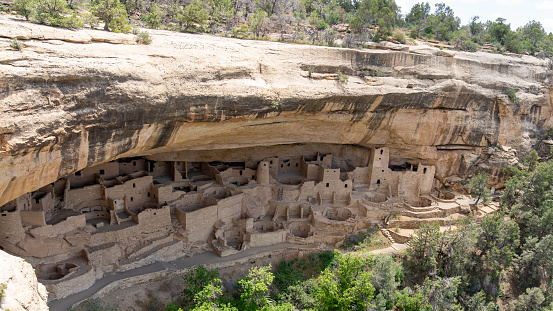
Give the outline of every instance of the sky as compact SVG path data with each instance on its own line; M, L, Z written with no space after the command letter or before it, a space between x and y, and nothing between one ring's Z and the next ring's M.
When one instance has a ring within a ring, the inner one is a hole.
M426 2L430 3L432 13L434 10L434 4L442 2L451 7L454 12L461 20L461 25L465 25L469 23L470 18L475 15L479 16L481 21L494 20L499 17L505 18L507 23L511 24L511 29L514 30L532 20L540 21L546 32L553 32L553 0L533 0L529 1L525 0L443 0L439 1L407 0L396 0L396 2L401 8L402 14L407 14L413 5L419 2Z

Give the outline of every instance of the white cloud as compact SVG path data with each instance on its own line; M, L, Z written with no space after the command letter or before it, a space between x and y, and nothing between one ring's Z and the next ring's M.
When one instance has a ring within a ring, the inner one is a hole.
M519 5L524 4L525 1L523 0L495 0L495 1L498 5L505 6L515 6Z
M535 7L540 10L553 10L553 1L549 1L545 0L547 1L542 1L535 4Z

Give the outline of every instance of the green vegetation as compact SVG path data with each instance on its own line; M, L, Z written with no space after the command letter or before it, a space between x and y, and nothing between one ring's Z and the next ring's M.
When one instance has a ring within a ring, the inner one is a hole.
M12 49L20 51L21 50L25 47L25 44L17 39L18 38L14 38L10 44L10 46Z
M438 40L456 49L473 52L481 48L498 53L526 53L540 57L553 58L553 33L546 33L540 21L530 21L523 26L513 30L505 19L499 18L493 21L482 21L476 15L465 26L446 3L438 3L431 7L429 3L420 2L402 12L394 0L239 0L194 0L185 3L172 0L95 0L71 1L69 6L64 0L13 0L11 8L30 21L64 28L79 28L86 24L95 28L96 23L92 22L91 14L101 21L105 30L117 32L129 32L130 25L142 23L151 28L210 33L240 38L267 39L269 33L281 34L277 40L304 43L334 46L339 42L343 47L367 47L371 41L377 42L388 40L406 44L406 33L411 39ZM546 67L551 70L553 62L545 61ZM344 32L348 27L350 32Z
M140 44L144 44L146 45L151 44L152 40L150 35L147 31L143 31L139 30L136 28L133 29L133 35L134 33L137 37L136 38L136 42Z
M119 2L119 0L91 0L91 10L92 14L100 19L104 24L104 30L110 30L114 32L122 32L127 33L131 31L131 27L129 23L127 12L124 5Z
M0 304L1 304L4 297L5 296L5 292L7 288L7 285L3 283L0 283Z
M367 232L359 232L355 234L350 235L344 242L340 247L345 250L351 251L356 250L370 251L372 250L385 248L389 246L390 244L389 240L383 237L376 228L372 227L368 227Z
M208 12L203 7L202 3L198 0L193 0L189 5L183 8L176 5L176 18L180 25L183 26L185 31L190 29L192 27L198 27L202 30L208 19Z
M505 89L505 94L508 96L511 101L515 103L519 103L520 101L516 94L516 90L511 89L507 89L506 91Z
M336 71L337 77L338 80L337 80L340 85L347 85L349 78L348 76L340 71Z
M468 184L471 189L471 194L477 197L476 201L475 201L474 205L477 205L481 200L483 204L487 204L489 201L490 191L487 186L489 180L485 172L481 172L470 180Z

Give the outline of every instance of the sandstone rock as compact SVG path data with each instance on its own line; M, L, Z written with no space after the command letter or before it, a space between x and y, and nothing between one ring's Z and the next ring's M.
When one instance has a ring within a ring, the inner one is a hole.
M0 36L29 38L23 51L0 50L0 130L0 205L86 167L118 158L192 151L205 157L202 161L220 160L222 156L230 160L243 161L247 150L309 144L352 145L367 148L386 146L391 148L391 158L406 158L412 161L435 165L439 176L456 176L462 164L464 172L472 165L468 158L474 155L478 158L488 145L508 145L523 154L538 141L546 127L553 125L551 114L551 74L539 59L528 56L517 58L494 54L445 51L425 45L407 46L387 42L370 44L373 49L360 50L244 40L152 30L153 43L149 46L99 43L93 40L129 42L127 37L112 39L94 34L89 30L72 31L31 24L0 15ZM373 88L359 77L363 68L374 68L388 76L377 78L386 83ZM503 93L505 88L517 88L523 101L513 104ZM347 85L343 86L334 80L338 70L350 76ZM307 80L304 76L309 65L315 68L316 78ZM9 39L0 39L6 47Z
M338 32L347 32L349 29L349 25L347 24L341 23L333 26L333 29Z
M0 303L0 310L20 311L24 310L31 311L37 311L48 310L47 303L47 294L46 289L42 284L38 283L35 273L31 265L22 259L8 254L0 250L0 283L5 285L4 297Z

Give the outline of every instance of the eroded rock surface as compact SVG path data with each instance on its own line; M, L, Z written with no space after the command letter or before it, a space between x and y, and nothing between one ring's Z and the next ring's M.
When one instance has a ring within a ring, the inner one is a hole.
M23 310L32 311L40 311L49 310L46 304L47 298L46 288L42 284L38 283L33 267L23 259L10 255L0 250L0 280L0 284L5 285L4 296L0 303L0 310L6 310L19 311Z
M227 161L242 161L249 156L245 148L318 143L367 147L386 146L391 149L390 160L399 157L434 165L441 179L457 174L463 153L480 152L482 147L499 144L521 149L532 146L545 128L551 124L551 75L540 59L524 56L518 58L491 54L444 51L424 46L404 48L400 50L359 50L253 41L150 30L154 42L149 46L102 43L91 40L69 40L65 32L50 31L43 40L26 34L45 32L47 27L13 21L1 16L3 32L12 37L31 38L21 52L9 49L9 38L0 40L0 205L89 166L118 158L177 152L198 151L206 161L226 156ZM346 85L334 80L309 78L308 72L334 75L338 70L350 77ZM508 88L517 89L520 103L512 103L503 92ZM85 30L72 32L74 36L93 37ZM366 81L362 76L366 74L375 76Z

